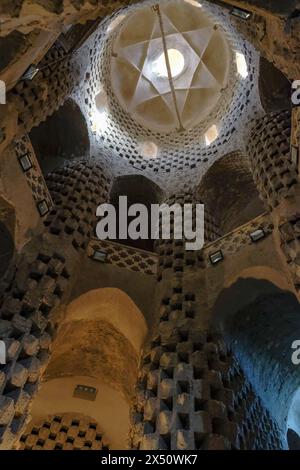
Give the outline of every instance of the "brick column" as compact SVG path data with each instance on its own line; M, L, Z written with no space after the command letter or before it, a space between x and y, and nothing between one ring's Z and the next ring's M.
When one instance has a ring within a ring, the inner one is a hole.
M136 401L132 415L133 425L131 434L132 447L144 450L185 449L191 450L270 449L278 449L282 447L278 430L261 404L231 353L226 348L221 338L210 331L204 319L205 301L205 275L201 252L186 252L184 246L184 240L160 240L157 244L157 250L160 256L160 271L158 275L157 294L156 300L158 315L156 326L142 356ZM216 229L212 223L207 223L206 240L211 242L216 236ZM175 202L185 203L191 200L191 196L186 195L166 201L170 205Z
M2 283L0 292L0 339L5 342L7 352L6 365L0 365L0 449L10 449L19 438L29 417L30 406L37 392L40 379L49 361L52 340L60 319L59 306L65 304L77 273L80 268L81 257L85 255L85 247L96 226L96 206L107 201L110 181L103 172L101 166L94 161L82 160L71 164L50 174L48 182L54 204L53 208L44 221L46 227L43 236L34 239L23 251L19 263L7 276Z
M274 223L278 249L282 257L286 261L296 294L300 300L300 183L297 165L292 160L290 143L291 131L291 119L289 111L277 113L272 113L254 122L248 146L248 152L252 168L254 180L261 197L271 214Z

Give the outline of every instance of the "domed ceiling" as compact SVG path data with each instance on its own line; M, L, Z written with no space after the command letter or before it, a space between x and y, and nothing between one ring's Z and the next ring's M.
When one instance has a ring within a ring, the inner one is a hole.
M201 0L201 5L191 0L145 0L136 5L126 6L105 19L87 42L85 54L90 57L90 65L86 70L86 77L76 95L76 101L84 112L89 126L91 138L91 155L101 155L110 170L114 171L116 175L142 173L173 194L180 187L184 191L197 184L201 177L216 160L224 155L244 148L244 135L248 133L249 122L262 112L258 91L259 53L238 34L228 11L209 1ZM159 2L159 11L152 8ZM174 94L178 108L178 115L175 107ZM165 50L168 58L167 66Z
M122 108L143 126L157 132L167 132L187 130L203 122L217 105L222 92L228 85L230 65L232 57L230 48L221 27L215 24L211 18L204 12L200 4L196 6L186 1L178 0L169 3L139 9L127 17L114 41L111 62L111 82L112 88Z

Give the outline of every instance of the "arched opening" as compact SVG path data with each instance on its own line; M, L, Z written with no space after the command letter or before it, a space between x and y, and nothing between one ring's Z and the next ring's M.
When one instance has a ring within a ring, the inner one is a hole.
M32 433L32 427L38 427L36 423L47 422L49 416L63 416L67 415L76 421L78 415L88 416L97 423L104 447L121 450L126 448L130 424L130 405L134 395L139 355L147 330L143 315L129 297L121 289L105 288L87 292L69 304L53 345L53 354L43 377L43 383L31 409L32 421L20 441L29 446L27 436ZM62 445L58 431L53 439L57 445ZM78 429L73 431L79 435ZM39 424L39 429L44 426Z
M151 226L150 222L151 206L153 204L160 204L163 197L163 193L159 186L144 176L138 175L129 175L116 178L113 184L110 196L110 203L113 204L116 210L117 220L117 236L119 232L119 197L126 196L128 207L134 204L142 204L147 207L148 215L148 240L143 239L133 240L129 238L122 240L117 237L116 241L131 246L148 251L153 251L154 241L151 237L151 232L150 234ZM128 226L135 217L128 216Z
M59 109L44 122L37 127L33 128L29 134L34 150L44 175L64 165L67 161L86 156L88 156L90 147L88 130L85 119L78 105L72 99L68 99Z
M260 60L259 75L259 88L261 103L266 113L281 111L291 108L291 83L280 70L279 70L270 62L261 56Z
M300 306L294 294L278 287L270 281L250 278L240 278L232 285L221 292L214 306L214 322L216 327L222 331L228 346L232 349L244 372L273 418L276 421L285 439L288 427L292 427L291 421L293 416L293 430L297 432L298 428L295 424L299 417L295 412L295 394L300 386L300 368L293 363L292 358L294 341L300 340Z
M212 165L202 179L198 188L198 198L203 201L208 211L213 214L222 234L225 234L253 219L264 212L264 208L254 184L252 174L246 157L240 152L234 152L223 157Z

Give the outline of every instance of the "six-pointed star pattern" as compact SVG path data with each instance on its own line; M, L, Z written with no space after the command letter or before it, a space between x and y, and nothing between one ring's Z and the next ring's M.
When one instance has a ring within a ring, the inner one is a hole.
M114 91L123 107L136 119L148 127L156 130L167 131L178 128L180 123L186 128L190 128L208 115L218 101L221 91L227 85L229 62L228 57L229 53L227 43L221 31L206 16L199 8L189 6L187 14L191 14L190 9L196 10L199 20L199 27L195 29L186 29L186 21L182 31L178 21L174 23L168 15L170 8L166 11L160 9L175 94L176 105L179 113L179 119L177 114L169 78L166 72L166 63L162 63L162 58L165 58L160 21L157 13L152 10L152 21L151 28L145 28L145 38L135 42L131 32L130 40L126 42L126 28L132 28L133 22L131 18L130 24L125 23L115 43L115 55L112 59L112 83ZM128 83L119 87L115 78L117 73ZM136 21L142 22L142 10L136 14ZM126 77L126 67L132 69ZM146 16L149 22L149 8ZM191 24L195 25L195 16Z

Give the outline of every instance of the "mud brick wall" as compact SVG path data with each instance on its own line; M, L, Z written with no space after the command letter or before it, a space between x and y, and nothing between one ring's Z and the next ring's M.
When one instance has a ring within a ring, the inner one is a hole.
M237 253L253 243L249 235L257 230L263 230L266 238L273 234L274 225L268 213L265 213L248 223L211 243L207 244L204 248L203 252L203 256L206 268L211 267L210 255L220 250L223 252L224 257L233 255Z
M98 423L90 417L71 413L66 413L62 414L49 416L43 419L36 420L30 423L25 432L21 437L18 447L19 450L105 450L109 450L109 445L104 436Z
M158 279L161 279L163 275L167 275L171 272L176 273L183 272L184 268L189 269L195 269L202 266L203 260L201 251L185 251L185 239L174 239L174 224L176 220L173 215L171 217L170 232L171 238L168 240L159 239L155 244L155 249L159 256ZM212 215L205 208L204 235L204 241L207 243L216 240L221 234ZM193 204L193 213L196 204L201 202L196 200L193 194L186 193L173 196L164 201L170 207L175 204L179 204L183 210L184 204Z
M95 250L98 250L107 253L107 258L105 262L112 265L135 272L140 272L149 275L156 275L157 271L157 256L153 253L130 247L123 244L103 240L93 239L89 244L87 251L88 257L93 257Z
M32 166L33 167L24 173L25 177L30 188L32 192L32 196L37 206L41 202L45 201L49 210L52 208L53 204L50 194L37 159L36 157L28 135L24 134L18 141L15 141L15 145L14 150L15 150L16 158L19 159L28 153Z
M282 199L288 196L293 186L298 183L298 176L295 167L292 162L290 152L291 118L289 110L278 113L272 113L254 122L250 138L248 143L247 150L250 159L254 181L263 200L269 209L276 207Z
M271 62L291 80L297 79L300 75L300 67L299 63L300 55L298 39L300 32L300 25L297 17L291 18L277 18L273 15L269 15L264 17L255 13L250 20L246 21L235 19L232 20L237 29L243 36L247 40L258 50L259 50L264 57Z
M291 129L290 111L273 113L254 123L250 141L248 145L248 152L251 163L255 183L265 204L271 212L275 228L279 230L280 242L280 248L288 264L296 292L300 294L300 240L299 217L299 203L300 191L298 170L292 160L290 143Z
M38 390L39 377L43 372L48 362L51 342L54 330L50 320L50 313L62 300L70 275L65 258L55 251L44 249L31 261L25 259L19 263L11 279L7 279L7 285L2 292L0 314L0 331L1 339L5 342L7 354L6 365L1 365L0 428L0 448L7 449L14 443L26 422L30 405Z
M7 146L13 137L22 137L23 133L28 133L33 127L37 126L61 106L74 89L81 82L87 64L84 56L78 59L77 55L68 55L58 40L49 50L39 64L40 72L31 80L20 80L7 94L7 105L5 106L6 112L2 112L0 123L1 134L0 135L0 145ZM13 126L9 119L9 113L16 121Z
M235 360L219 338L199 327L199 317L201 313L193 310L195 294L183 291L180 279L173 278L172 287L162 300L160 313L161 317L157 335L153 339L144 355L141 368L136 402L132 415L133 422L132 437L132 447L144 450L169 449L225 450L242 449L279 449L283 447L279 431L264 408Z
M52 27L65 24L85 23L88 19L93 19L110 14L117 9L133 3L137 3L137 0L58 0L50 2L46 0L13 0L8 2L4 2L0 7L0 13L2 20L1 35L6 35L10 32L16 29L21 31L27 33L36 28L46 29L47 30Z
M90 237L94 235L97 223L96 212L97 205L107 201L111 182L109 177L104 174L102 170L101 165L94 160L80 160L75 163L71 163L47 176L46 181L54 202L55 206L45 221L45 225L51 234L58 236L64 234L70 236L75 249L85 249L89 241Z
M108 200L108 179L98 164L76 162L57 172L57 178L52 174L50 178L54 179L53 201L54 207L50 215L53 219L45 220L46 232L23 251L20 261L2 282L0 301L0 338L5 342L7 351L7 363L0 366L0 448L5 449L11 448L22 432L28 416L31 403L37 392L40 378L48 363L50 355L50 348L56 329L55 309L66 300L79 267L80 257L85 255L83 249L93 228L97 205ZM60 223L60 231L57 226L57 219Z
M266 411L229 350L226 347L222 338L209 329L205 328L203 320L205 304L201 275L204 262L196 264L198 269L191 282L191 266L180 259L180 269L176 269L176 255L178 248L174 239L168 246L168 256L175 264L171 266L165 263L165 251L160 248L167 242L161 239L157 245L160 261L161 273L158 278L157 299L158 318L148 343L145 347L142 357L136 398L132 412L132 422L131 439L133 448L145 450L158 450L178 449L185 450L281 449L284 445L279 430ZM190 256L202 256L201 252ZM181 251L187 253L182 244Z

